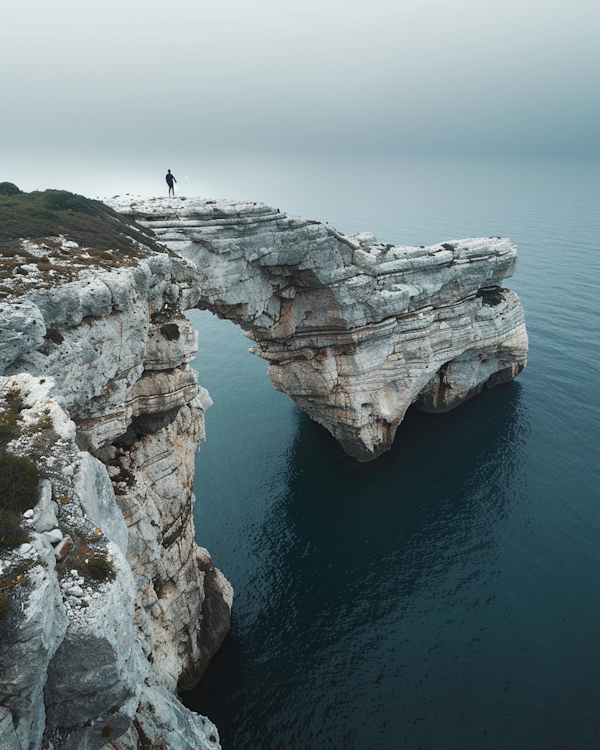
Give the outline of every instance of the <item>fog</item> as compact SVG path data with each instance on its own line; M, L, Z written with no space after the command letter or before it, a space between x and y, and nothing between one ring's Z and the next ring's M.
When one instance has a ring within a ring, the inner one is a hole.
M0 41L2 95L0 113L0 180L21 176L32 188L36 172L61 177L61 164L84 163L97 170L135 163L142 170L179 162L192 155L200 159L221 153L370 154L388 155L543 156L594 157L599 151L600 99L598 95L600 4L595 0L349 0L221 0L209 3L204 0L105 0L101 3L76 0L23 0L3 6Z

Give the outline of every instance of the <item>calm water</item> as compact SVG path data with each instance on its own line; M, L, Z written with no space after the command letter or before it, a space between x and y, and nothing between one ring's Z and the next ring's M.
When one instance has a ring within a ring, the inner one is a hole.
M250 344L232 324L197 311L189 314L199 332L199 355L194 365L216 404L207 413L208 440L197 457L195 516L198 542L208 548L237 590L230 635L197 689L185 696L186 704L208 715L218 725L225 750L376 750L583 749L600 748L600 569L598 285L600 285L599 164L553 161L379 161L330 162L290 160L220 163L220 194L260 200L308 218L325 219L342 231L372 230L381 241L423 244L465 236L506 235L520 247L519 271L508 284L520 294L526 312L531 348L528 368L513 384L487 392L447 415L408 414L389 453L369 465L358 466L346 458L329 435L269 384L265 362L247 353Z

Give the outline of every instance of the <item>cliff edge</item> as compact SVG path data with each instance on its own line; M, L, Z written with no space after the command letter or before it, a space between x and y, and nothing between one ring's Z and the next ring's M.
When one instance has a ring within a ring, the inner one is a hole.
M0 295L0 454L3 486L0 495L0 745L7 750L122 748L159 747L187 750L219 748L218 731L208 720L186 710L178 701L175 691L193 686L228 632L233 591L206 551L195 545L192 515L194 456L204 436L204 410L212 403L188 364L196 352L196 335L182 312L195 303L195 265L168 252L147 232L97 202L56 190L41 194L0 195Z

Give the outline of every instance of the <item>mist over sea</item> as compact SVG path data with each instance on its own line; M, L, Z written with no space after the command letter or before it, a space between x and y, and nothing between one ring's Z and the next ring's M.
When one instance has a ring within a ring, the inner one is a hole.
M598 92L600 3L596 0L354 0L101 1L24 0L4 4L0 26L0 178L28 191L55 188L100 198L120 195L167 196L166 170L177 179L176 196L259 200L290 214L328 222L344 233L373 232L380 242L419 245L477 236L507 236L519 247L518 270L507 283L522 299L530 341L529 366L514 382L481 394L447 415L428 415L409 410L391 451L368 465L356 466L326 432L269 383L266 362L248 353L251 342L232 324L200 311L188 312L200 336L195 368L214 401L206 416L207 439L197 456L194 511L197 543L206 547L236 590L230 634L197 688L183 697L186 705L209 716L218 726L224 750L600 750L600 294L600 99Z
M520 249L517 275L506 283L522 297L530 340L529 366L512 384L488 391L445 416L409 412L388 455L360 467L344 456L333 439L269 383L266 362L247 353L250 343L233 324L194 310L189 315L199 333L199 352L194 365L215 403L206 416L207 442L198 454L195 480L197 542L209 550L236 590L231 633L198 688L185 696L185 704L208 715L219 727L224 750L388 750L425 748L451 750L582 750L600 747L600 517L598 293L600 278L599 162L561 159L459 159L251 157L205 161L201 180L211 196L261 201L306 218L326 220L342 232L371 231L383 242L423 244L471 236L508 235Z

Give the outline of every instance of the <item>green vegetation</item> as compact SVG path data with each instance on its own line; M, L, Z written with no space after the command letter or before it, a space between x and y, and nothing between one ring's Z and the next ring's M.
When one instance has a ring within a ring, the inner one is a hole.
M52 211L61 211L70 210L78 212L87 213L91 215L94 213L94 202L83 196L60 190L49 190L42 193L41 200L43 207Z
M0 182L0 195L15 195L21 193L20 189L12 183L8 182Z
M19 434L18 424L20 412L24 409L22 398L17 390L12 390L5 394L2 405L3 409L0 413L0 548L11 548L27 541L28 537L27 533L20 525L23 511L33 508L36 502L38 479L38 471L35 465L27 458L12 455L5 450L7 444Z
M69 568L76 570L79 574L85 577L90 577L98 581L113 580L115 577L115 570L108 556L108 550L104 547L93 547L88 545L84 540L82 534L76 534L77 541L77 545L71 552L69 556Z
M48 245L48 250L67 257L81 252L61 250L59 244L47 239L61 235L77 243L98 258L115 260L124 257L139 258L141 254L136 242L141 243L159 252L165 252L165 248L157 243L150 231L136 225L102 203L67 191L58 190L24 193L11 183L0 183L0 255L11 258L18 252L22 253L20 239L28 239ZM117 251L118 255L114 257L109 251ZM34 262L40 258L31 258Z
M53 430L54 427L52 417L49 409L45 408L37 424L37 428L41 430Z
M17 390L9 390L4 396L4 403L0 405L3 409L0 413L0 449L4 449L8 443L19 434L18 426L19 415L23 408L23 403L22 398Z
M38 471L36 467L28 458L15 456L0 448L0 548L11 548L27 541L28 537L27 532L20 527L23 512L34 507L36 500L38 481Z
M97 580L105 580L109 578L113 579L115 574L112 566L110 562L107 558L106 553L96 552L93 556L89 558L88 568L92 577Z
M6 593L0 590L0 621L5 617L8 611L10 604L10 596Z

